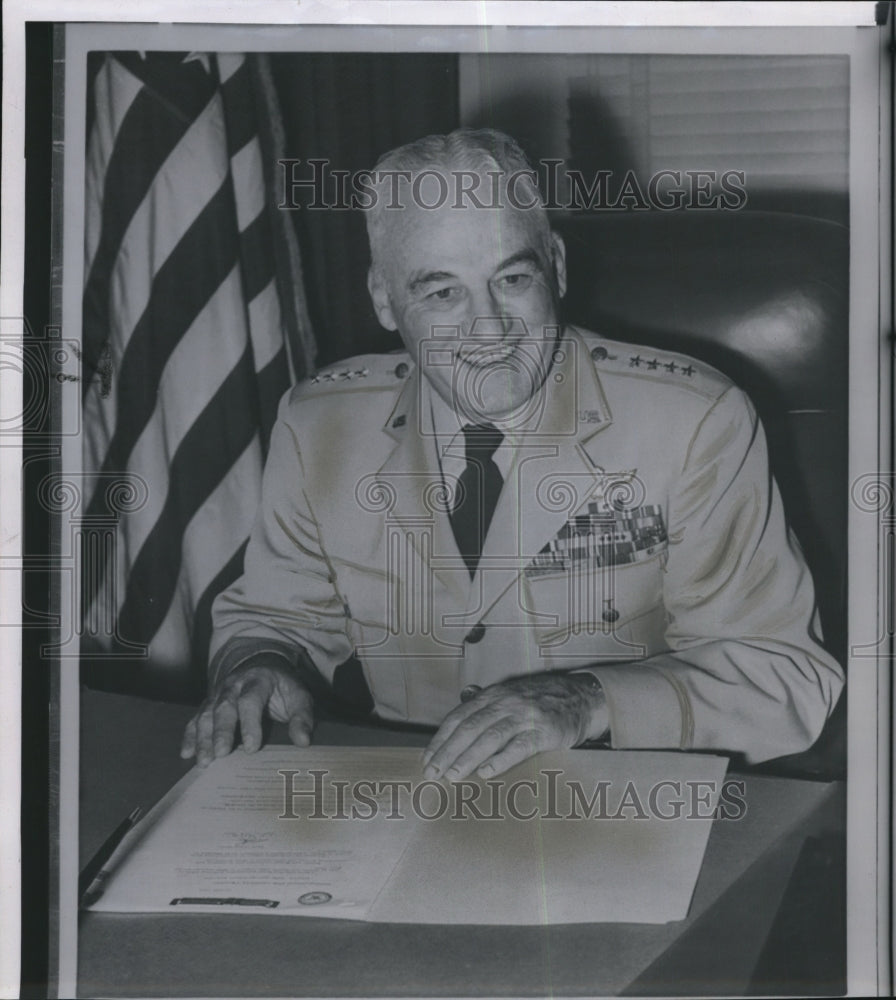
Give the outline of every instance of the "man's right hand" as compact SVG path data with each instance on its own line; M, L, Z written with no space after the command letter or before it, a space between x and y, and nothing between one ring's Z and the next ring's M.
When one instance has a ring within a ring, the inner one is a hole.
M258 750L262 743L262 718L265 711L276 721L287 723L290 739L297 747L310 745L313 726L313 700L307 689L287 666L247 663L226 675L204 701L197 713L186 726L180 752L182 758L196 757L196 764L205 768L214 758L225 756L232 751L238 724L243 749L250 753Z

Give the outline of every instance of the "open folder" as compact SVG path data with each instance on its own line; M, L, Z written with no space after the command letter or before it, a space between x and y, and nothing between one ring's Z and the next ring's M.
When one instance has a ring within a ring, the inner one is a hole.
M239 751L187 774L129 834L102 874L103 892L90 908L115 912L241 912L319 916L389 922L489 924L527 924L624 921L657 923L686 918L715 812L724 808L725 757L676 753L572 750L541 754L497 778L449 783L422 780L421 750L409 748L269 747L252 755Z

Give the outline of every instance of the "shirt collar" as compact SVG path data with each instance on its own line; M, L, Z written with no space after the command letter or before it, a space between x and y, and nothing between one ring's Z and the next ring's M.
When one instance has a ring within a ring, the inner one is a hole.
M462 428L466 423L424 377L423 403L426 411L431 412L432 428L441 470L444 474L460 475L466 465L465 454L465 442ZM521 436L537 428L538 422L530 418L520 428L512 418L508 421L494 420L490 422L504 433L504 439L493 455L493 459L506 480L513 462ZM537 417L540 407L525 407L527 413L531 415L533 408Z

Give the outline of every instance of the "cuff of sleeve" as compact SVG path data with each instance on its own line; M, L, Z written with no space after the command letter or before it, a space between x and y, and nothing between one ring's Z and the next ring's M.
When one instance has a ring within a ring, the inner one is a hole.
M693 722L690 702L686 692L673 676L654 663L641 662L627 665L597 666L587 668L600 682L606 699L610 723L610 744L615 749L690 749L693 743Z
M300 652L298 648L290 643L255 637L236 637L227 641L214 657L209 666L209 685L212 689L227 675L248 661L262 656L275 658L281 662L286 661L291 668L296 667Z

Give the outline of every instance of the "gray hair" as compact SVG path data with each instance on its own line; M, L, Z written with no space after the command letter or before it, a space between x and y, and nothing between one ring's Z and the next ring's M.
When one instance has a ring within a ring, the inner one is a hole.
M381 156L375 165L371 204L365 208L367 229L373 263L379 259L389 212L398 207L395 198L395 185L402 180L414 182L422 174L437 174L444 178L444 172L451 172L457 181L460 173L497 176L504 189L505 200L510 193L509 184L514 190L510 202L531 211L547 245L550 228L543 200L537 185L537 175L522 149L512 137L494 129L459 128L446 135L429 135L394 149ZM474 198L491 200L489 207L500 207L501 202L494 204L493 192L480 192ZM455 190L455 200L470 191Z

